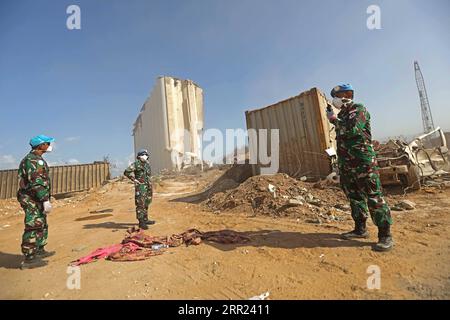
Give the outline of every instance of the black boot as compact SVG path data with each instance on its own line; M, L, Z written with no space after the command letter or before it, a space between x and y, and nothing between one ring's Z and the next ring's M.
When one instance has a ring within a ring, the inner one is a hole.
M369 237L369 234L366 229L366 220L361 220L359 221L355 221L355 228L353 231L341 234L341 238L347 240L354 239L354 238L358 239L367 238Z
M144 220L147 225L151 225L155 224L155 221L151 220L148 220L148 216L146 215L145 214Z
M31 269L46 266L47 264L47 262L42 260L41 259L36 257L36 255L27 255L29 256L25 256L25 260L21 263L20 269L22 270L27 269Z
M383 224L385 225L379 227L378 236L379 240L377 244L372 248L376 251L380 251L382 252L386 251L390 251L393 247L394 244L390 230L390 225L387 223Z
M55 251L46 251L43 246L42 248L38 249L37 253L36 251L36 256L40 258L45 258L53 256L55 253Z
M145 220L141 219L143 220L139 220L139 228L145 230L149 229L148 228L147 223L146 225Z

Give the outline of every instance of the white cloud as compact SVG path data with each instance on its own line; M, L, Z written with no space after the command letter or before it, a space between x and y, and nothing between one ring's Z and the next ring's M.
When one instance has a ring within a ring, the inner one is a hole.
M48 165L51 166L56 166L73 165L80 164L80 161L76 159L72 158L68 160L61 160L61 159L54 161L47 161Z
M0 169L15 169L18 167L18 163L15 158L11 155L1 155L0 158Z
M112 177L116 177L122 175L124 170L134 161L134 153L131 153L131 154L122 159L112 159L110 160L111 168L111 175Z
M67 163L72 165L73 164L79 164L80 163L79 160L72 158L73 159L69 159L67 162Z
M78 142L80 140L80 136L70 136L72 137L68 137L64 139L67 142Z

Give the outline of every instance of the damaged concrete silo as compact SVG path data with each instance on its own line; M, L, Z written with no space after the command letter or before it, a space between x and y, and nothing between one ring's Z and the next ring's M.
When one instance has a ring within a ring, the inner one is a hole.
M201 136L203 129L203 90L191 80L183 80L171 77L163 76L158 78L150 96L143 105L133 127L134 145L135 154L141 147L150 150L150 163L155 174L163 169L172 170L179 170L185 166L191 165L202 164L201 157Z

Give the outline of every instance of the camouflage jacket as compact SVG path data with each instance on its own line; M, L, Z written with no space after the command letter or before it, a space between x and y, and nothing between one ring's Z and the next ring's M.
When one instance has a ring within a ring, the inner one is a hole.
M150 164L147 162L149 161L143 162L139 160L137 160L129 166L124 172L125 176L132 180L138 180L141 184L145 184L146 185L151 186L151 169Z
M376 156L372 143L370 120L370 115L366 108L361 104L354 103L350 106L341 109L336 120L332 122L335 126L336 134L338 162L339 167L342 173L351 172L359 174L363 174L377 169Z
M27 194L36 200L42 202L50 200L51 183L49 175L49 169L47 163L42 157L35 154L31 151L21 162L18 169L19 183L19 193Z

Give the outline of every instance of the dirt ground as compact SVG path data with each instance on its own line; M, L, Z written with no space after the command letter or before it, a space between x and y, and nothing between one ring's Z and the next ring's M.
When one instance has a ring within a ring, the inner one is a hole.
M393 212L395 249L388 253L375 253L371 248L377 239L375 226L369 222L370 239L359 241L341 241L338 235L353 228L350 214L340 211L340 219L324 219L317 221L302 215L303 209L290 208L290 215L283 216L256 214L244 206L234 206L232 210L209 210L205 203L189 203L184 200L187 193L200 192L224 173L218 170L211 170L199 176L180 177L163 181L157 189L149 215L158 222L145 232L154 235L170 235L194 228L204 231L229 229L246 233L252 240L248 243L235 245L204 242L197 246L170 248L163 254L144 261L126 262L115 262L104 260L81 266L81 289L67 289L68 264L100 247L120 243L127 229L135 224L133 184L123 181L115 181L95 190L55 201L55 209L49 214L49 241L47 249L56 251L56 255L47 259L48 266L30 270L20 270L21 255L20 245L23 228L23 213L14 199L0 201L0 299L245 299L270 291L269 299L450 299L450 189L431 189L408 194L405 198L417 204L416 210ZM368 267L379 266L381 273L381 289L367 289ZM400 195L387 197L390 204L404 198Z

